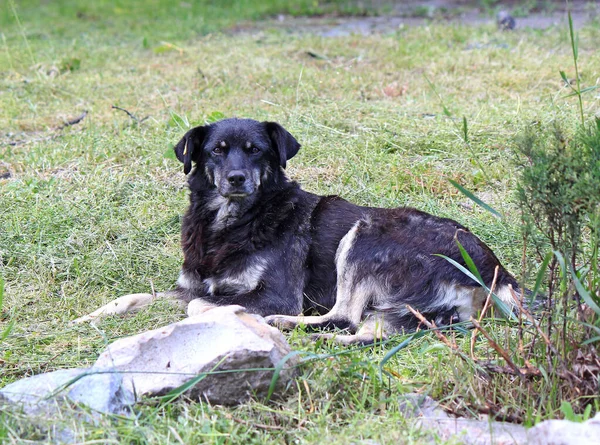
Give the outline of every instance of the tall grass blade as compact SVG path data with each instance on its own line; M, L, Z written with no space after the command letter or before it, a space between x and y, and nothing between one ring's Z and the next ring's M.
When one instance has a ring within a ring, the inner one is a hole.
M549 264L553 256L553 252L549 252L545 257L539 269L536 277L536 281L529 300L530 307L537 296Z
M158 397L158 398L161 403L161 407L171 402L179 397L187 391L206 378L209 373L202 373L193 378L185 383L163 395Z
M569 98L574 96L578 96L584 93L591 91L593 91L599 88L599 86L595 85L593 86L587 87L583 89L580 91L575 91L564 96L561 97L564 98Z
M480 199L471 192L452 179L448 179L449 182L462 193L471 200L484 209L491 213L498 218L502 218L502 215L497 211L487 204Z
M573 23L570 9L569 8L568 15L569 30L573 57L577 87L575 91L578 98L580 113L581 121L582 125L585 125L585 119L583 109L583 103L581 93L582 95L580 84L580 78L578 70L578 41L577 36L575 36Z
M478 283L483 283L483 280L475 264L472 259L468 253L457 238L454 239L458 247L462 257L470 271L477 279Z
M269 401L273 394L275 390L278 379L283 368L287 361L293 357L303 353L303 351L292 351L285 356L279 361L274 370L273 376L271 380L266 398L267 401Z
M571 275L572 279L578 292L581 297L590 308L600 317L600 307L593 297L589 291L581 282L574 270L570 267Z
M407 338L399 344L393 348L384 356L379 365L380 371L389 360L401 350L405 348L410 345L410 343L428 333L430 331L422 330L412 334Z

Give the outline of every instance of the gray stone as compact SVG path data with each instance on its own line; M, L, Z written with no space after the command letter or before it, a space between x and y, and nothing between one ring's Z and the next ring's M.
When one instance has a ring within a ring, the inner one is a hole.
M504 31L509 30L514 30L516 25L515 19L506 11L500 10L497 15L497 24L499 29Z
M134 336L121 339L111 344L100 356L93 369L125 371L123 378L124 386L139 396L163 395L205 373L213 371L232 371L211 374L200 380L184 392L189 397L218 404L231 405L242 403L252 396L262 397L267 394L273 375L273 369L291 350L280 331L266 324L262 317L249 314L240 306L224 306L214 308L176 323ZM280 374L278 382L280 388L293 376L293 369L288 366L296 361L292 358Z
M463 444L468 445L523 445L527 444L527 431L522 425L488 420L480 420L449 417L445 419L441 418L424 418L419 420L422 428L426 430L431 430L436 432L438 436L444 440L457 439Z
M526 429L520 425L495 421L458 418L452 417L440 408L438 403L428 396L420 394L409 393L403 395L399 400L399 409L407 419L415 419L422 430L429 432L443 440L456 440L465 445L519 445L527 443Z
M97 374L87 369L76 368L55 371L26 378L15 382L6 386L0 390L0 394L4 400L16 405L22 405L23 411L29 414L50 414L55 411L66 402L81 404L90 408L92 412L116 414L126 414L129 406L134 402L132 393L123 388L121 374L107 373Z
M566 420L549 420L541 422L529 430L527 435L530 445L596 445L600 443L600 412L593 418L581 423L577 423Z
M440 408L438 403L433 399L426 395L415 393L405 393L399 399L399 410L405 418L417 418L440 419L450 418L444 410Z
M83 422L95 422L100 414L129 414L129 408L133 401L133 394L122 387L122 375L113 373L95 374L88 369L75 368L56 371L38 375L20 380L6 386L0 390L0 412L4 412L12 416L13 420L29 430L35 430L44 437L44 441L63 443L77 442L75 430Z

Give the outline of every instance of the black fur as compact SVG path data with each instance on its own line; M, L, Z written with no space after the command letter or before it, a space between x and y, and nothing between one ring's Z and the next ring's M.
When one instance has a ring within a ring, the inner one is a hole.
M499 266L498 287L510 285L517 289L517 282L500 264L493 252L467 229L453 220L436 217L412 208L383 209L357 206L335 196L322 197L305 191L285 176L284 166L301 148L295 138L278 124L244 119L228 119L190 130L175 147L176 156L184 165L184 172L189 173L190 206L183 220L182 231L183 265L177 293L185 302L198 298L216 305L238 304L259 315L326 314L335 305L338 288L338 273L342 273L349 293L372 292L362 306L363 314L383 313L393 330L416 327L415 319L405 310L408 303L429 318L444 323L457 319L457 303L444 299L443 286L472 289L479 287L476 283L437 254L442 254L464 264L456 243L457 238L471 256L487 285L492 283L495 267ZM337 313L334 318L321 322L321 325L355 327L355 320ZM352 229L353 236L344 261L336 264L336 256L342 240Z

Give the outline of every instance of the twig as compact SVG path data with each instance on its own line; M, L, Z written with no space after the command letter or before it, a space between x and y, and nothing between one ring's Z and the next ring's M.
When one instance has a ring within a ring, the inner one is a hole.
M485 369L494 373L512 375L516 375L515 370L510 367L502 366L493 363L487 362L478 362L479 365ZM527 367L523 368L519 368L520 374L526 376L540 376L541 374L538 368L532 367Z
M449 347L454 350L458 349L455 343L450 341L447 337L438 330L436 324L427 320L421 313L413 308L409 305L406 305L406 308L421 322L428 328L434 330L434 332L438 338L440 340Z
M89 111L85 110L84 110L82 114L77 117L67 121L62 125L56 128L57 129L54 130L59 131L67 127L75 125L82 121L87 115Z
M138 126L140 124L149 118L149 116L147 116L141 119L141 120L138 118L133 114L127 110L123 108L119 107L115 105L112 105L111 109L115 109L126 113L129 117L135 121Z
M498 345L492 338L487 331L485 331L477 320L473 317L471 317L470 320L473 324L484 336L488 341L490 345L507 363L515 372L519 376L522 378L524 375L521 371L519 367L517 367L511 359L507 352Z
M469 356L459 349L459 347L453 342L448 339L443 333L439 331L435 323L429 321L418 311L413 308L409 305L406 305L406 308L420 321L428 328L432 330L438 338L441 341L445 344L455 353L463 360L468 364L472 365L474 364L478 366L476 361L470 359ZM478 367L478 368L482 373L486 373L485 369Z
M536 329L550 350L560 359L558 352L546 334L541 328L529 311L525 309L523 305L511 285L509 285L509 289L511 294L519 309L520 313L524 314Z
M498 264L495 268L493 280L483 308L480 316L478 321L481 322L490 304L492 295L495 289L499 270ZM475 361L474 350L475 344L478 332L476 328L471 335L471 341L470 348L471 356Z
M60 136L62 130L68 127L73 126L81 122L87 116L88 112L87 110L84 110L82 114L75 118L69 120L65 122L61 125L53 129L53 134L37 138L6 142L6 146L15 146L24 145L32 143L45 141L54 139Z

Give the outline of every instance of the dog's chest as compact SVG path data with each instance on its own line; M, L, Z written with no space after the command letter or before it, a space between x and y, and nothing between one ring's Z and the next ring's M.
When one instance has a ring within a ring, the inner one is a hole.
M268 263L265 259L257 256L254 256L247 259L245 267L237 267L229 269L222 273L211 276L204 279L204 283L207 287L207 292L212 295L225 294L234 294L247 293L253 291L259 287L267 269Z

